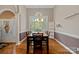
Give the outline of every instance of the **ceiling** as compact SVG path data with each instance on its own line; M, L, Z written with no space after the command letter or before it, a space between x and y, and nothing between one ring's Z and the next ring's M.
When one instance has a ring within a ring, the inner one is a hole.
M56 6L52 5L25 5L26 8L54 8Z

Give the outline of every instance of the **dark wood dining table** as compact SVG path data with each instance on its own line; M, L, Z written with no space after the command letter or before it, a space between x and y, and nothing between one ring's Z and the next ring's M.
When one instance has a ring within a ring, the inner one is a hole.
M29 33L31 34L27 35L27 55L29 52L29 44L30 46L29 42L31 41L35 41L33 39L33 35L32 34L34 33ZM49 41L48 43L49 36L45 33L43 33L43 40L41 40L46 42L47 50L47 55L49 52Z

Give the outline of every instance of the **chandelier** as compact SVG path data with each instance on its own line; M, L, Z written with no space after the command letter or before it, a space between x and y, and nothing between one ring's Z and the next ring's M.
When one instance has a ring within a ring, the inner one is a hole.
M42 13L38 12L35 14L36 17L35 21L41 22L39 21L43 22L43 17Z

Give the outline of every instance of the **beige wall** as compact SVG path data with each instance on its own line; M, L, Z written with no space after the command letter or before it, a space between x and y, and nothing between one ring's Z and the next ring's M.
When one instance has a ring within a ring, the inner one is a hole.
M76 6L72 5L73 6L65 5L67 6L63 5L65 6L61 5L63 6L56 6L54 9L54 14L55 24L55 28L56 32L59 32L63 34L69 35L74 37L79 38L78 35L79 37L79 25L78 27L79 23L79 13L78 15L79 11L79 6L74 5Z
M15 5L0 5L0 12L4 10L9 9L13 11L15 14L17 11L17 6Z

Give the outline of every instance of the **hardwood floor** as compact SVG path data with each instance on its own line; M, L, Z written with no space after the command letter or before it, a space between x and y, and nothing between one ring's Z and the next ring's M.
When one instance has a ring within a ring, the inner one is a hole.
M16 51L16 44L14 43L7 43L7 46L0 49L0 54L14 54Z
M49 53L52 54L70 54L70 52L62 46L55 40L53 39L54 40L50 39L49 42Z
M8 46L1 49L0 50L0 54L26 54L26 48L27 50L26 45L27 47L26 42L26 41L22 42L20 45L16 46L16 44L9 44ZM49 54L70 54L70 52L63 47L57 42L55 42L57 41L53 39L49 39Z

